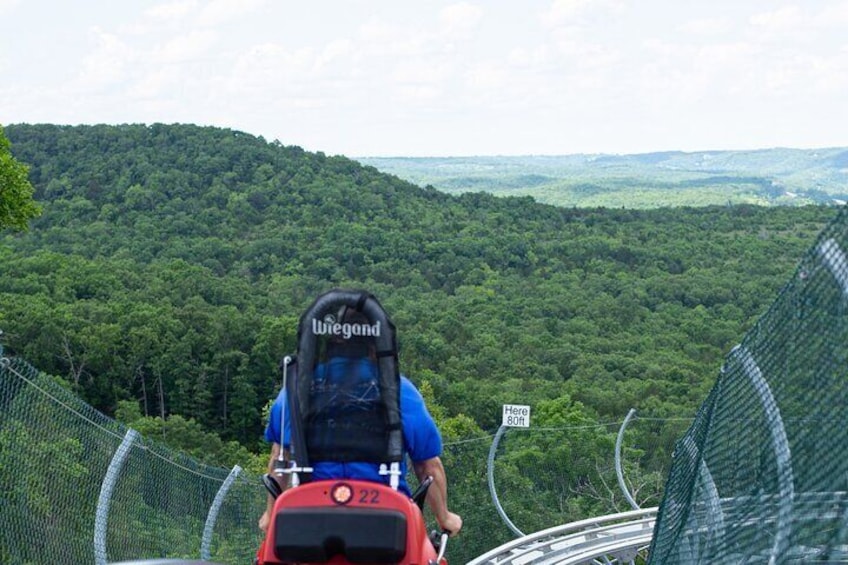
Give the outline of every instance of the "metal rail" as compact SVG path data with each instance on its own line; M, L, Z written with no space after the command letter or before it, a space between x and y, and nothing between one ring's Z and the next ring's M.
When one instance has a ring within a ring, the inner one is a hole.
M532 563L536 565L619 564L633 564L638 557L645 557L652 537L657 508L653 507L588 519L539 531L509 542L482 555L471 561L466 565L524 565Z

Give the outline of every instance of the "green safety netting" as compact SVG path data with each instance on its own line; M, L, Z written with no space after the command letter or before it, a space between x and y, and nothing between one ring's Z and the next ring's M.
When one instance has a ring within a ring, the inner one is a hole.
M728 355L716 383L685 436L676 444L650 551L651 564L841 562L848 560L848 349L848 215L845 209L824 229L772 306Z

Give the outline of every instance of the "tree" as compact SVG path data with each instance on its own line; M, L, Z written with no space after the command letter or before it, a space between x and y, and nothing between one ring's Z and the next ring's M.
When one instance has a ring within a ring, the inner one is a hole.
M41 214L41 207L32 199L34 190L28 179L28 167L15 160L10 151L11 146L0 125L0 230L8 228L24 231L28 228L28 220Z

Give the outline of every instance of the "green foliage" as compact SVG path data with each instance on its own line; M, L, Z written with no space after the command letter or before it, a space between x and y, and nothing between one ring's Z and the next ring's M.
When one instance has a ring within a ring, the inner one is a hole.
M235 441L224 442L216 433L204 431L200 424L193 420L174 414L165 419L142 415L137 401L119 401L115 416L117 420L140 433L143 437L155 439L175 450L190 456L199 461L209 465L230 468L237 465L256 475L265 473L268 458L252 453Z
M15 159L11 154L9 141L4 134L4 130L0 126L0 229L26 230L30 219L38 216L41 212L41 208L32 198L34 190L27 177L28 171L27 167Z
M753 151L668 152L626 155L594 155L418 158L378 157L360 158L361 162L420 185L431 185L452 194L483 191L502 196L531 196L538 201L561 206L647 208L675 206L702 206L731 204L784 205L796 206L817 203L834 203L848 199L846 190L848 151L845 147L810 150L778 148Z
M788 207L724 206L640 210L554 207L523 197L498 198L486 193L449 194L415 186L344 158L310 153L230 130L157 124L150 126L7 126L17 159L30 163L30 179L45 210L26 233L0 237L0 321L8 348L47 373L58 375L95 407L174 446L223 465L253 461L261 472L267 449L261 439L268 402L280 389L279 360L295 350L297 319L318 293L338 285L367 288L378 296L398 328L402 369L421 389L449 442L491 435L499 425L502 403L531 404L535 425L585 427L585 431L541 449L515 439L518 454L503 461L518 501L515 511L535 525L553 517L536 515L528 489L539 495L582 493L564 498L559 517L624 507L609 495L611 451L615 432L601 423L619 422L632 407L642 416L665 419L629 433L629 446L651 445L651 449L627 448L626 465L651 501L656 480L667 468L673 443L710 388L726 355L771 303L796 264L836 209L822 206ZM488 495L485 479L486 446L473 443L445 457L451 471L451 498L459 512L480 507ZM576 461L562 481L533 484L522 464L548 465L562 456ZM468 525L501 540L510 536L496 516L479 515Z
M772 299L799 255L834 211L819 207L766 209L747 206L645 210L565 209L538 204L527 198L496 198L479 192L456 197L410 185L343 158L308 153L237 132L190 126L16 126L7 127L18 157L31 163L31 179L47 209L28 234L4 238L0 253L0 310L10 347L47 372L65 376L88 401L111 415L121 400L139 399L142 415L165 418L175 413L254 450L261 446L262 406L279 388L278 360L295 349L296 319L317 293L335 285L367 287L379 296L399 327L403 370L417 382L428 381L447 418L464 414L483 430L497 426L500 404L524 397L531 404L568 394L604 418L621 418L632 406L691 416L724 356Z
M137 437L126 445L127 428L91 409L55 378L40 373L20 359L3 357L0 370L0 509L0 563L84 563L92 561L93 540L103 541L110 561L147 557L197 558L210 507L231 469L205 465L148 437ZM264 506L264 492L256 475L243 468L229 487L214 527L211 549L215 562L240 563L252 557L260 539L254 520L244 521L244 515L257 516ZM117 414L149 434L158 434L180 449L201 451L205 459L223 461L228 459L250 467L253 457L234 442L223 443L213 434L203 432L195 423L176 416L166 422L142 416L136 402L121 402ZM128 447L118 475L114 474L118 446ZM108 515L101 513L101 502L108 503ZM109 499L100 499L108 491Z

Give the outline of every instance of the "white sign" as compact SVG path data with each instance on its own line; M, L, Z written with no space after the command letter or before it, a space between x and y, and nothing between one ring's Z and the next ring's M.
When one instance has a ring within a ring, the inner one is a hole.
M510 427L530 427L530 406L522 405L511 405L505 404L503 407L503 416L502 425Z

